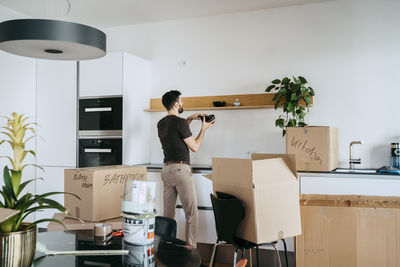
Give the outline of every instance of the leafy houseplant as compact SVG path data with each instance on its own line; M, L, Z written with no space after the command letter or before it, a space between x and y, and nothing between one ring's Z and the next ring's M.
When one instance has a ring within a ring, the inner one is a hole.
M4 185L0 191L3 198L3 202L0 201L0 207L12 209L21 211L19 213L0 224L0 233L7 233L21 230L21 222L30 214L34 212L46 209L56 209L62 212L67 210L58 202L47 197L58 194L66 194L63 192L51 192L40 195L35 195L27 193L20 197L21 193L26 186L37 179L31 179L21 184L22 172L25 167L32 165L42 169L41 167L33 164L23 164L25 157L29 154L35 156L35 152L31 150L25 150L26 145L35 135L25 138L26 131L31 131L34 135L35 131L33 127L34 123L27 123L28 118L16 113L12 113L12 117L6 117L8 125L1 127L4 131L0 132L9 138L1 141L0 144L7 143L10 145L13 151L13 158L8 156L4 157L10 161L12 169L5 165L3 172ZM31 223L25 228L30 229L39 223L49 221L54 221L63 225L60 221L52 219L41 219Z
M270 93L273 89L276 93L272 100L276 102L273 108L277 109L282 103L285 115L280 115L275 122L275 126L282 128L282 136L285 136L286 132L286 127L306 126L305 117L309 111L309 106L311 102L311 97L314 96L314 91L307 83L306 79L301 76L295 77L293 75L293 81L287 77L283 78L282 80L276 79L271 82L272 84L267 87L265 91Z
M23 164L25 157L29 154L36 156L34 151L25 149L26 144L34 137L35 131L33 127L34 123L26 122L30 118L16 113L12 113L11 117L5 117L7 121L6 126L1 127L1 133L5 135L6 139L0 140L0 144L8 143L12 149L13 153L13 157L5 156L11 164L11 168L5 166L3 172L4 185L0 191L3 201L0 200L0 208L5 208L20 211L16 214L0 224L0 251L11 252L13 253L5 253L1 259L2 266L30 266L35 252L36 238L36 225L41 222L52 221L59 223L65 227L63 223L54 219L43 219L37 220L31 223L22 223L26 217L34 212L47 209L56 209L62 212L66 212L66 209L58 202L47 197L58 194L68 194L63 192L51 192L39 195L34 195L28 192L21 196L23 189L30 183L38 179L32 179L21 183L22 173L25 167L32 165L36 167L42 168L34 164ZM25 134L29 131L33 132L31 137L25 138Z

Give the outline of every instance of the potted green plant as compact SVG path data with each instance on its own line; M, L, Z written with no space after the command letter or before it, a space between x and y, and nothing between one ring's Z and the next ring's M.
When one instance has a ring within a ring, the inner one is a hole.
M314 95L314 91L308 84L307 80L303 76L293 77L293 80L285 76L282 80L278 79L273 80L271 85L268 86L265 91L268 92L274 91L276 93L272 100L276 102L273 108L277 109L282 103L284 115L280 115L275 122L276 126L282 129L282 136L285 136L286 132L286 127L306 126L305 117L309 111L309 106Z
M21 193L27 185L37 179L31 179L21 183L22 173L25 167L32 165L39 168L39 166L32 164L23 164L24 160L28 154L35 156L35 151L25 149L26 144L35 136L34 123L27 122L29 118L17 113L12 113L10 117L4 117L7 121L6 126L1 127L1 133L6 136L6 139L0 141L0 144L8 143L12 149L13 153L13 157L5 156L9 161L11 165L4 167L3 172L4 185L0 191L0 193L3 199L0 203L0 208L5 208L18 211L17 214L0 223L0 255L0 260L1 266L31 266L35 252L36 242L36 227L38 223L49 221L54 221L61 224L65 227L63 223L54 219L43 219L28 223L23 221L29 215L40 210L49 209L56 209L62 212L66 212L66 209L58 202L48 197L58 194L67 194L63 192L51 192L39 195L34 195L28 192L24 194ZM28 131L32 132L31 136L25 139L25 136Z

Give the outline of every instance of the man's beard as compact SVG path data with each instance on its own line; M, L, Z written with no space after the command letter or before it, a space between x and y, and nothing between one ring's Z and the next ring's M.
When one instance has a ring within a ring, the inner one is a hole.
M179 115L180 114L183 113L184 109L183 110L183 105L180 105L179 109L178 110Z

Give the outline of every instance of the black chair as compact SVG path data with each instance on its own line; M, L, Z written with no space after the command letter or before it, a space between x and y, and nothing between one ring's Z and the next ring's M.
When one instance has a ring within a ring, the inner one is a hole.
M177 224L175 220L171 218L160 216L156 216L155 219L155 234L161 236L165 236L173 238L176 238L177 232Z
M242 250L242 258L245 258L245 249L250 249L250 266L252 265L251 258L251 248L256 248L257 255L256 256L256 262L258 267L258 247L262 245L269 245L274 247L279 265L281 267L281 260L280 262L279 252L276 247L277 242L261 244L257 244L235 237L238 226L245 216L245 208L244 204L240 199L228 194L220 192L216 192L217 196L216 198L213 194L210 194L214 214L217 236L217 241L213 248L213 250L210 262L210 267L214 266L214 259L217 251L217 247L221 245L233 245L236 249L234 255L234 266L236 263L237 254L238 250Z

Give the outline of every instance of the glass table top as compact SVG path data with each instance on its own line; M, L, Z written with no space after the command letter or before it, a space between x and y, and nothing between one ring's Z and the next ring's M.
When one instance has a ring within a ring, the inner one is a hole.
M162 267L160 266L187 267L200 266L201 262L201 258L197 249L192 247L182 240L164 237L156 236L153 244L145 245L135 245L124 242L123 238L113 238L106 246L102 241L98 241L93 236L93 231L83 230L85 231L47 232L37 234L37 243L49 250L56 251L87 250L129 250L129 254L121 256L117 255L78 256L72 255L67 255L45 256L45 254L37 251L34 262L32 266L37 267L45 267L92 266L115 267L119 266L140 267Z

